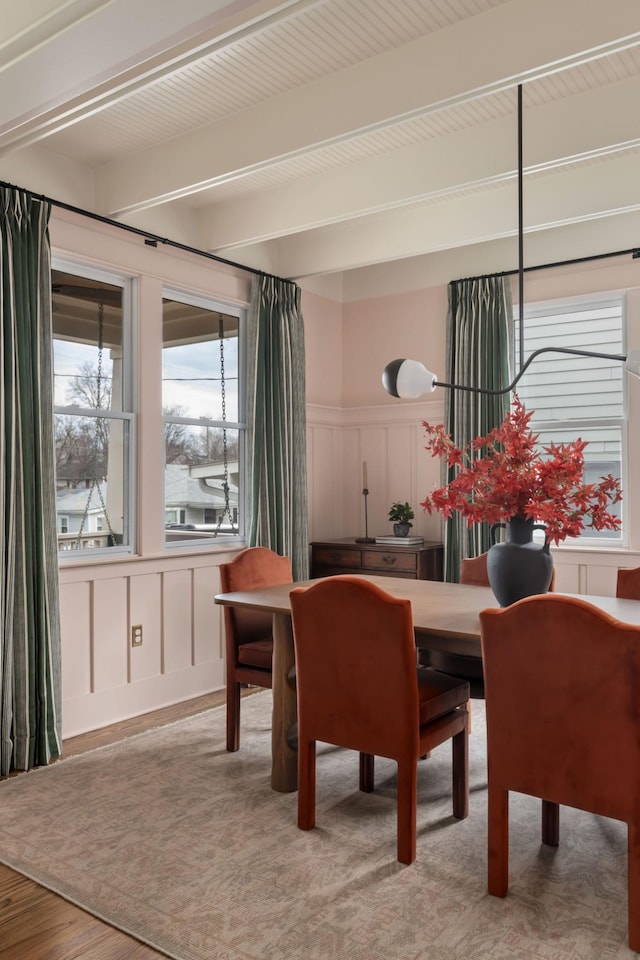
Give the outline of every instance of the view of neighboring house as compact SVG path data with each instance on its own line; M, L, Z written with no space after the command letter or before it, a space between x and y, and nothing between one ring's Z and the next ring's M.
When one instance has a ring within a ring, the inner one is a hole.
M238 465L235 461L228 465L228 504L225 495L224 465L220 463L182 464L168 464L165 468L165 523L167 530L181 529L180 540L188 530L196 531L198 535L237 532L239 519L238 508ZM106 481L81 480L72 482L59 477L56 495L58 543L60 551L112 546L119 541L110 519L108 486ZM174 539L169 532L167 539Z
M168 464L165 468L165 522L168 528L174 525L184 528L192 526L200 532L214 532L218 528L227 532L238 524L238 466L236 461L229 469L228 505L225 498L224 483L224 466L219 463L206 463L194 465L176 464Z
M56 498L58 538L59 549L64 550L80 549L88 547L108 546L109 526L107 519L106 499L106 482L94 483L88 481L84 486L73 489L67 487L57 491Z

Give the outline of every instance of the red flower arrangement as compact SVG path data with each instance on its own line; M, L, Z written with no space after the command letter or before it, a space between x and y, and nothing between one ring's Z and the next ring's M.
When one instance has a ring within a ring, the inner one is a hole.
M443 426L423 423L429 439L425 449L458 470L453 480L427 497L421 504L429 514L436 510L448 519L457 510L469 523L508 521L515 516L525 517L545 525L547 542L558 543L568 537L576 537L588 526L598 530L619 530L621 520L607 509L622 499L620 482L611 475L600 478L600 483L584 483L584 450L588 443L579 439L569 443L551 444L540 451L537 446L538 435L533 433L530 424L532 415L514 394L513 406L501 425L472 441L463 448L458 448Z

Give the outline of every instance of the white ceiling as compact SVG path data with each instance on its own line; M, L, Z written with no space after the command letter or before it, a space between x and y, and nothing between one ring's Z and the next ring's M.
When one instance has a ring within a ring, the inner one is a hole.
M523 83L524 221L527 236L540 235L538 249L569 257L640 244L640 11L638 0L451 0L71 0L30 0L26 5L3 0L0 45L0 179L239 262L300 279L458 250L475 273L472 253L517 235L517 84ZM584 239L579 250L566 249L578 226ZM513 268L517 249L512 256L492 269Z

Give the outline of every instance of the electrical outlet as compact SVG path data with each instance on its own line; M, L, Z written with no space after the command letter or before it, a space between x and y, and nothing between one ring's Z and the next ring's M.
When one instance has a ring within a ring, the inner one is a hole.
M143 641L142 624L138 625L133 625L131 629L131 643L132 647L137 647L142 645Z

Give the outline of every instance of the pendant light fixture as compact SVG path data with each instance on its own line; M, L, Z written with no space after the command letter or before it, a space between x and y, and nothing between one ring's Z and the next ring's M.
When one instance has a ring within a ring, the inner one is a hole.
M523 174L523 130L522 83L517 88L518 154L518 280L520 325L519 352L519 371L510 384L500 389L488 389L439 381L436 374L419 361L404 358L391 361L385 366L382 375L382 383L385 390L392 396L402 399L415 400L439 387L485 395L500 395L511 392L515 387L533 360L545 353L557 353L612 360L624 363L627 372L640 378L640 349L631 350L626 354L613 354L583 350L577 348L543 347L535 351L525 361L523 332L524 312Z

